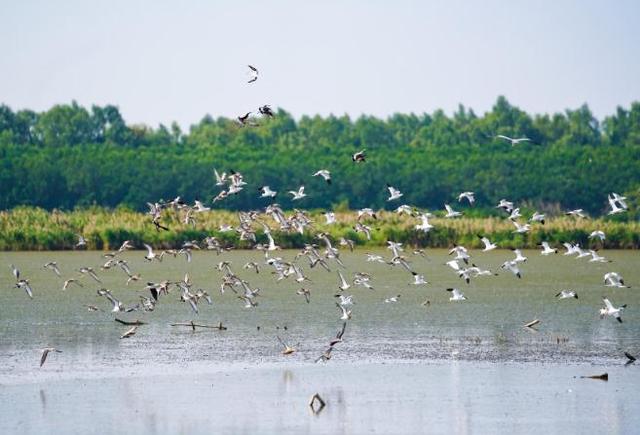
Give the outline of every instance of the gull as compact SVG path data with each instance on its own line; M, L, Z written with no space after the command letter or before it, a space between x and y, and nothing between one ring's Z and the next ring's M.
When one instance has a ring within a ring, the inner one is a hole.
M530 141L532 140L526 137L517 138L513 138L503 135L497 135L496 138L499 138L510 142L512 146L514 146L519 143L522 142Z
M265 116L273 118L275 115L275 114L269 105L264 105L258 108L259 113Z
M514 206L513 202L508 201L505 199L501 199L496 207L497 208L503 208L506 212L511 213L512 209L513 211Z
M344 291L350 288L352 286L351 285L347 283L344 277L340 271L339 270L337 271L340 281L340 283L338 287L341 291Z
M135 247L131 244L130 240L125 240L119 248L118 251L120 253L130 249L132 249Z
M353 227L356 232L360 232L364 233L367 239L367 240L371 240L371 227L365 225L358 221L354 227Z
M326 362L331 359L331 354L334 348L332 347L330 347L324 351L322 355L315 360L316 363L321 362L319 361Z
M136 281L140 280L141 276L139 273L134 275L129 275L128 279L127 279L126 283L127 287L132 281Z
M628 361L624 364L627 365L631 364L635 362L637 358L632 355L629 353L625 351L624 354L627 357Z
M487 252L497 248L497 244L493 243L491 243L489 239L486 237L479 235L478 236L484 245L485 246L483 250L483 252Z
M261 187L257 190L261 193L260 197L263 198L269 197L274 199L277 194L277 191L272 191L268 185L266 185Z
M630 286L625 285L624 281L621 275L615 272L609 272L604 275L604 282L605 286L611 287L622 288L630 288Z
M297 350L295 348L288 345L278 336L277 337L278 341L281 343L284 348L282 352L283 355L288 355L293 353Z
M610 263L612 261L605 258L606 257L601 256L594 250L590 250L588 251L592 257L589 261L590 262Z
M306 281L312 282L306 276L305 277L301 268L295 264L292 264L291 268L292 268L294 273L296 277L295 281L299 283Z
M83 287L82 283L79 280L75 279L72 278L65 281L64 282L62 290L67 290L70 284L73 283L74 283L80 287Z
M527 257L525 257L520 249L514 249L513 251L516 256L516 257L513 261L517 263L525 262L527 261Z
M334 212L326 212L325 211L324 216L326 220L326 224L329 225L336 223L336 217Z
M19 279L15 285L16 288L19 288L24 289L30 298L33 298L33 294L32 289L30 286L29 281L28 279Z
M343 322L341 329L339 329L335 337L330 341L329 346L332 347L339 343L343 342L343 338L342 338L346 329L347 322Z
M237 297L245 302L244 308L255 308L257 305L258 307L258 302L251 298L244 296L237 296Z
M385 299L384 302L387 303L394 303L398 302L401 295L395 295L397 296L390 297Z
M562 290L554 296L560 299L574 298L578 300L578 296L576 292L571 290Z
M57 349L53 347L47 347L42 350L42 353L40 361L40 367L42 367L45 362L47 358L49 353L52 352L61 353L62 351Z
M469 205L474 205L472 204L476 201L475 200L474 192L468 191L467 192L463 192L458 196L458 200L460 203L463 199L467 199L469 203Z
M122 335L121 334L120 339L129 338L135 334L137 330L138 326L134 326L128 330Z
M392 201L398 199L403 196L403 193L402 193L397 189L392 186L388 183L387 184L387 188L389 192L390 195L387 201Z
M513 261L505 261L501 266L501 268L505 269L510 271L519 278L521 278L522 277L520 271L518 267L517 262Z
M112 304L112 312L118 312L125 311L125 307L124 306L119 300L115 299L109 290L103 288L97 291L98 295L103 296L105 296Z
M265 232L266 235L268 239L269 243L267 247L267 251L271 251L280 250L281 248L277 245L276 245L274 240L270 232Z
M348 310L343 306L338 303L336 303L336 306L340 309L342 314L340 319L343 320L347 320L351 319L352 311L353 310Z
M349 295L347 296L339 294L337 294L333 296L340 299L339 305L340 304L342 306L346 306L353 305L353 295Z
M522 224L516 221L512 221L514 226L517 228L513 231L514 233L523 234L529 232L530 229L531 231L531 225L527 224Z
M618 195L617 193L613 192L612 195L612 199L618 203L619 203L621 208L626 209L628 209L628 205L627 205L625 200L627 199L626 197Z
M184 254L186 258L187 262L189 262L189 264L192 260L192 253L191 249L185 248L178 250L178 254Z
M92 277L96 282L101 283L101 281L98 277L94 271L91 267L81 267L79 270L80 273L85 274L86 274Z
M459 289L455 288L448 288L445 290L452 293L452 296L448 299L451 301L461 301L466 300L466 298L462 292Z
M446 204L444 206L447 212L448 213L444 216L447 218L452 218L457 217L462 215L462 212L455 211L452 209L450 205Z
M599 230L594 230L594 231L590 233L589 238L597 238L601 240L599 241L604 241L606 237L605 233L603 231Z
M215 203L215 202L223 200L229 196L229 192L225 191L227 190L222 190L220 193L213 198L213 202Z
M522 216L520 213L520 209L518 208L516 208L512 210L509 217L507 218L513 221Z
M462 246L454 246L454 248L449 251L449 255L456 254L455 260L462 260L467 264L470 257L466 248Z
M616 309L606 297L602 299L606 307L600 309L599 312L601 319L605 316L613 316L618 322L622 323L621 312L626 308L626 304L622 305Z
M365 162L366 157L364 148L363 150L359 151L352 155L352 161L355 162Z
M252 83L256 81L257 81L259 73L258 69L255 67L251 65L248 65L249 70L250 69L248 73L250 77L247 83Z
M145 260L150 261L154 261L152 260L157 259L158 261L162 261L162 256L157 255L153 252L153 248L149 245L145 243L144 245L148 252L145 256Z
M302 288L298 290L297 289L296 294L299 295L304 296L307 303L310 303L310 298L311 294L309 290L305 288Z
M217 186L221 186L225 185L227 179L227 175L224 171L222 175L219 174L215 168L214 169L214 173L216 181L216 184Z
M412 216L414 215L414 209L408 205L406 204L402 204L396 208L395 212L399 214L406 214Z
M559 250L550 247L549 243L547 241L543 241L541 244L542 248L543 246L543 252L542 250L541 255L548 255L559 252L557 251Z
M75 246L76 248L85 247L86 247L87 243L86 239L81 235L77 235L78 239L78 241Z
M314 173L313 176L321 176L330 186L331 182L331 172L325 169L321 169Z
M363 216L369 216L373 218L373 219L377 219L377 216L375 212L370 208L362 208L364 209L359 209L357 213L358 215L357 220L360 221Z
M194 210L199 213L201 212L210 211L211 209L212 208L206 207L205 207L201 201L197 200L195 200Z
M422 231L426 233L430 231L430 230L434 228L434 226L430 224L428 220L432 215L429 213L421 213L418 217L421 221L421 223L415 226L415 229Z
M608 196L608 200L610 205L612 209L608 212L608 215L613 215L625 212L627 211L627 207L619 207L617 201L613 198L610 196Z
M424 285L429 283L424 279L424 275L420 275L417 274L413 275L414 279L413 285Z
M574 216L582 218L586 218L587 216L583 213L583 209L575 209L567 212L564 214L567 215Z
M535 211L531 218L530 217L529 222L539 222L544 225L545 223L545 214L537 213L539 212Z
M255 262L248 262L242 267L245 269L249 269L253 268L257 274L258 272L259 274L259 265Z
M292 200L298 200L303 198L307 196L304 192L304 186L300 186L298 190L296 191L289 191L288 193L292 195L293 195Z
M20 279L20 272L18 268L16 268L12 263L10 266L11 270L12 268L12 273L14 276L16 281L19 281Z
M50 262L48 262L43 266L44 268L52 270L57 276L61 277L61 274L56 262L54 261Z
M576 258L577 259L587 257L591 255L589 251L586 251L582 249L579 245L580 244L576 244L575 247L575 249L578 254Z
M563 255L572 255L578 253L579 253L579 247L578 245L574 245L570 243L564 242L563 245L565 247L566 251Z
M455 271L457 272L460 271L460 266L456 259L446 262L445 264L450 267Z
M370 276L366 274L362 273L356 273L353 281L354 285L360 285L370 290L374 290L374 288L369 284L370 278Z
M355 245L355 243L353 240L344 238L345 237L341 237L339 241L339 244L342 246L347 246L352 253Z

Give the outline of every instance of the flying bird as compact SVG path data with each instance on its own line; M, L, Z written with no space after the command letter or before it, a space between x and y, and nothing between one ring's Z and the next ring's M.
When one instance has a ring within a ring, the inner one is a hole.
M249 71L248 73L250 78L249 77L248 83L252 83L256 81L257 81L259 73L258 69L255 67L251 65L248 65Z
M357 163L358 162L365 162L366 158L365 151L364 149L352 155L352 161Z
M522 142L530 141L532 140L526 137L516 138L512 138L508 136L502 135L497 135L496 138L499 138L510 142L512 146L514 146L519 143Z
M46 360L50 352L62 353L62 351L57 349L53 347L47 347L42 350L42 353L40 361L40 367L42 367Z

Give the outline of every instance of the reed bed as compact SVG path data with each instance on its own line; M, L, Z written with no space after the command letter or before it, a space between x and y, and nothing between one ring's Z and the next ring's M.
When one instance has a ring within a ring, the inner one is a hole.
M418 219L382 210L377 213L378 219L367 219L366 223L372 228L371 241L353 230L358 217L356 212L336 212L337 224L325 225L321 211L309 212L314 224L305 234L279 232L270 217L263 217L264 221L273 227L276 242L283 248L300 248L306 243L317 242L315 235L323 231L336 240L345 237L365 246L385 246L388 239L417 247L450 247L458 243L470 248L482 247L478 235L486 235L502 248L535 248L544 240L557 247L563 242L579 243L582 247L603 248L636 249L640 247L640 222L620 222L606 218L590 219L578 219L563 216L549 219L545 225L536 224L528 234L515 234L513 225L508 219L495 217L446 219L441 217L430 219L435 228L427 233L414 229ZM215 236L225 243L240 248L251 248L250 244L239 241L236 232L219 232L221 224L237 225L237 212L218 210L197 214L195 226L182 223L178 212L166 212L162 221L171 231L156 231L148 215L126 209L109 209L97 207L61 212L29 207L18 207L11 210L0 212L0 251L31 250L58 250L73 249L81 233L87 240L87 249L102 250L116 250L124 240L130 240L140 248L144 242L160 248L178 247L186 240L201 240L208 236ZM595 230L603 230L606 235L605 242L588 238L589 234ZM266 241L260 225L256 225L258 241Z

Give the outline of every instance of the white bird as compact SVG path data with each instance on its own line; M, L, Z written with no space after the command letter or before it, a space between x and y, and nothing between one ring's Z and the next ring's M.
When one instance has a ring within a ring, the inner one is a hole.
M618 202L615 199L608 195L608 202L612 209L608 212L608 215L613 215L625 212L627 211L627 207L618 206Z
M622 323L621 312L626 308L626 304L619 306L621 307L615 308L608 298L603 298L603 300L605 307L600 309L599 313L601 318L605 316L613 316L618 322Z
M43 266L44 268L52 270L58 277L61 277L61 274L56 262L54 261L50 261L52 262L48 262Z
M83 287L82 283L76 279L72 279L74 278L64 281L62 290L67 290L70 284L73 283L74 283L80 287Z
M474 192L469 191L465 192L459 193L458 200L460 203L463 199L467 199L470 205L474 205L473 204L475 201L475 196Z
M545 223L545 214L539 213L536 210L529 220L529 222L539 222L544 225Z
M85 247L87 246L87 242L85 238L81 235L77 235L78 239L78 241L75 246L76 248Z
M550 247L549 243L547 241L543 241L541 244L542 248L543 246L543 251L541 251L541 255L548 255L553 254L558 252L558 250Z
M447 212L448 213L444 216L447 218L452 218L457 217L462 215L462 212L455 211L452 209L450 205L446 204L444 206Z
M503 208L506 212L511 213L512 209L513 211L514 206L513 202L508 201L505 199L501 199L496 208Z
M604 282L605 286L611 287L622 288L631 288L628 286L624 283L624 280L621 275L615 272L609 272L604 275Z
M384 259L381 255L375 254L366 253L367 258L366 261L369 262L373 262L386 263Z
M204 206L202 202L198 200L195 200L194 203L194 211L199 213L209 211L212 209L209 207Z
M566 251L563 255L571 255L579 253L579 247L578 245L574 245L570 243L564 242L563 245L565 247Z
M339 275L340 283L338 287L341 291L344 291L350 288L351 286L345 279L341 272L339 271L337 271L338 275Z
M424 285L429 283L425 280L424 275L415 274L414 276L413 274L414 280L413 285Z
M366 160L365 150L364 149L360 151L353 154L352 157L352 161L357 163L358 162L365 162Z
M11 270L12 268L12 273L14 276L16 281L19 281L20 279L20 272L18 268L16 268L12 263L10 266Z
M483 252L487 252L497 248L497 244L493 243L491 243L489 239L486 237L479 235L478 236L484 245L485 246L483 250Z
M517 263L525 262L527 261L527 257L525 257L520 249L514 249L513 251L516 256L516 258L512 261L515 261Z
M336 223L336 217L334 212L329 211L324 213L324 216L326 220L326 224L328 225Z
M340 299L339 305L346 306L353 305L353 295L346 295L348 296L338 294L333 296L335 296L335 297Z
M330 186L331 182L331 172L325 169L321 169L314 173L313 176L321 176Z
M304 192L304 186L300 186L298 190L296 191L289 191L288 193L292 195L293 195L292 200L298 200L303 198L307 196Z
M521 273L519 268L518 267L518 263L514 261L505 261L501 266L501 268L508 270L513 273L513 274L519 278L522 278Z
M395 295L397 296L390 297L385 299L384 302L387 303L394 303L398 302L401 295Z
M496 138L504 139L505 140L510 142L512 146L514 146L521 142L530 141L532 140L526 137L517 138L513 138L503 135L497 135Z
M448 299L451 301L462 301L467 299L464 295L459 289L455 288L447 288L446 291L451 292L452 296Z
M612 199L618 203L619 203L620 207L626 210L627 208L628 210L628 206L625 200L627 199L626 197L618 195L617 193L613 192L612 194L613 198Z
M607 259L603 256L599 255L596 250L590 250L588 251L592 258L588 261L591 262L608 263L613 261Z
M149 245L145 243L144 245L148 252L145 256L145 260L150 261L154 261L152 260L156 259L159 261L163 260L162 259L161 256L156 255L153 251L153 248Z
M387 182L387 188L390 194L389 199L388 197L387 201L390 201L398 199L404 195L400 191L389 184Z
M605 233L603 231L599 230L594 230L594 231L590 233L589 238L597 238L602 241L604 241L606 237Z
M224 171L222 175L219 174L215 168L214 169L214 173L216 181L216 184L217 186L221 186L225 185L227 179L227 175Z
M53 347L47 347L42 350L42 353L40 361L40 367L42 367L46 360L50 352L61 353L63 352Z
M347 320L351 319L352 310L348 310L342 305L338 303L336 303L336 306L340 309L342 314L340 318L342 320Z
M433 225L429 223L428 219L432 216L430 213L421 213L418 217L421 221L421 223L415 226L416 229L420 231L428 232L435 227Z
M514 225L516 228L516 230L514 230L514 233L522 234L526 233L531 230L531 225L527 223L528 224L520 224L520 223L516 221L512 221Z
M575 209L567 212L564 214L567 215L574 216L582 218L585 218L588 217L584 214L583 209Z
M578 300L578 296L576 292L571 290L562 290L554 296L560 299L574 298Z
M19 288L25 290L28 295L32 300L33 296L33 292L28 279L19 279L15 285L16 288Z
M457 272L460 271L460 264L455 259L447 262L445 264Z
M256 81L257 81L259 73L258 69L255 67L251 65L248 65L249 71L248 70L249 78L249 79L247 83L252 83Z
M260 197L264 198L268 197L273 198L277 195L277 192L276 191L272 191L268 185L266 185L261 187L260 186L259 190L261 193Z
M513 221L522 216L519 208L514 208L511 212L509 217L507 218Z

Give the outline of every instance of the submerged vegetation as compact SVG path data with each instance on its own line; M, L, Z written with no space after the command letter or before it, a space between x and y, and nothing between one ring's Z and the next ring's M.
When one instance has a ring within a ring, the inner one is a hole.
M543 241L548 241L553 246L560 248L562 242L579 243L582 247L601 248L640 248L640 222L619 222L614 219L579 219L564 216L550 219L544 225L536 224L528 234L516 234L512 223L503 217L445 219L435 216L431 221L434 228L427 233L415 229L418 219L390 212L380 211L376 220L368 219L367 224L372 228L371 241L353 229L358 216L355 212L336 212L337 224L325 225L325 219L321 212L310 212L314 227L304 234L273 231L275 242L283 248L300 248L306 243L317 243L316 234L323 231L336 241L343 237L353 240L360 246L386 246L387 239L417 247L450 247L454 244L462 244L469 248L477 248L481 246L478 234L487 235L502 248L535 248ZM222 224L236 225L238 221L236 213L228 211L212 211L198 214L195 225L183 225L176 212L167 212L163 221L171 230L156 231L148 215L123 208L112 210L96 207L65 212L55 211L51 212L38 208L18 207L10 211L0 212L0 250L44 250L73 249L80 234L87 238L87 249L116 250L124 240L129 240L139 249L145 243L164 248L176 248L186 241L201 240L209 236L216 236L224 245L250 249L251 244L240 240L236 232L222 232L218 230ZM603 242L588 237L593 230L603 230L607 237ZM259 242L266 242L266 236L258 228L257 237Z

